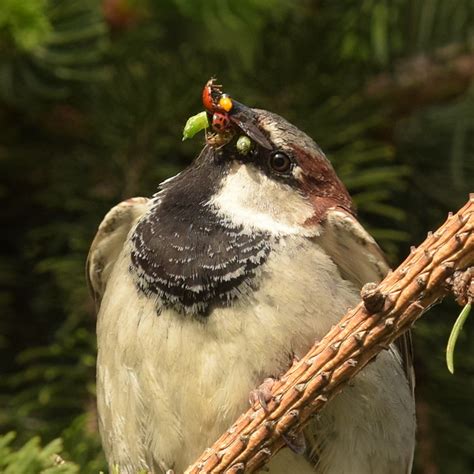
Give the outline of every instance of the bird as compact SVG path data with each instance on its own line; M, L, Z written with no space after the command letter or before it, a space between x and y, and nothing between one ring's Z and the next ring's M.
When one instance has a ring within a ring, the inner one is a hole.
M220 142L214 133L188 168L160 184L152 198L136 197L119 203L105 215L90 248L86 271L89 287L97 305L97 397L99 429L109 468L124 474L182 472L248 408L250 394L263 394L257 387L284 374L294 358L302 357L316 340L320 340L360 298L360 291L365 283L380 281L389 270L382 250L358 220L353 201L327 157L313 139L279 115L233 101L232 131ZM376 357L302 432L302 449L283 449L266 465L271 474L410 474L414 455L416 423L414 396L414 376L409 335L405 335ZM237 145L243 136L251 146Z

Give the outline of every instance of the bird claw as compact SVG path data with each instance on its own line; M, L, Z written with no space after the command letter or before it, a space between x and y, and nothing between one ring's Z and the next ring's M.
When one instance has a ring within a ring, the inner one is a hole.
M290 354L290 368L294 366L300 361L300 357L298 356L297 356L294 352Z
M256 389L252 390L249 395L249 402L251 406L254 410L258 410L258 405L259 403L265 413L269 412L267 403L272 399L272 394L271 390L276 381L274 378L269 377L265 379L263 383Z
M296 454L303 454L306 450L306 443L304 435L302 432L295 433L287 434L283 434L282 437L288 447Z

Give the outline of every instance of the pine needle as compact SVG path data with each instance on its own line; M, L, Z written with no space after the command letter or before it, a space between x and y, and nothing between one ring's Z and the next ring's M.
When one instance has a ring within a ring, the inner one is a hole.
M446 360L448 369L451 374L455 373L454 372L454 363L453 359L455 346L459 335L468 316L470 312L471 308L471 303L467 303L462 310L453 326L448 342L446 352Z

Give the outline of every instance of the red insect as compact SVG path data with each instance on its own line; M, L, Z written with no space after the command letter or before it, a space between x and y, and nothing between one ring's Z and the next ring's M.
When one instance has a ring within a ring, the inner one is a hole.
M216 111L218 102L222 94L222 85L218 85L215 78L211 78L204 87L202 94L202 101L206 111L212 114Z
M212 118L212 122L211 122L213 130L219 133L224 131L230 127L231 123L228 113L217 111L213 114Z
M271 150L273 146L259 128L256 122L255 115L250 108L234 100L222 91L222 85L217 84L215 78L211 78L205 85L202 94L202 102L208 114L212 129L218 134L225 132L234 127L238 127L244 133L265 148Z
M221 133L230 128L231 124L229 113L232 109L233 105L232 99L228 95L223 93L221 85L216 84L216 79L212 78L206 84L202 93L202 98L203 104L207 112L212 116L211 125L215 132Z

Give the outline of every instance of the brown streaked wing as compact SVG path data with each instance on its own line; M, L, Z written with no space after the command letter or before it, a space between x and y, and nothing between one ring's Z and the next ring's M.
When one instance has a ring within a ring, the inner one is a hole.
M322 235L318 238L318 242L328 253L338 266L343 277L351 281L359 288L369 282L378 282L384 278L389 269L384 254L376 242L353 216L341 208L333 208L328 211L322 225ZM413 365L413 355L411 335L408 331L394 342L396 346L410 387L413 392L415 383Z
M135 197L122 202L112 208L103 219L94 238L90 248L86 263L86 278L90 292L98 310L109 277L113 267L121 251L131 229L138 219L147 211L148 207L149 199L142 197Z

